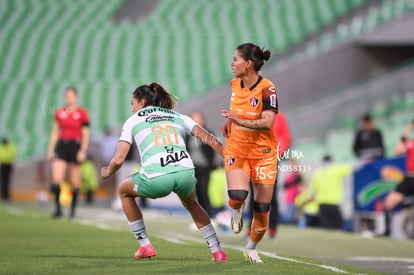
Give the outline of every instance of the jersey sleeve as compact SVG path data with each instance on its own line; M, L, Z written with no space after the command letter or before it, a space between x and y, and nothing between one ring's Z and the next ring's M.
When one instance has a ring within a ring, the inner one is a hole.
M129 120L127 120L124 124L122 128L121 135L119 139L119 141L123 141L128 143L131 144L132 144L132 129L131 124Z
M276 113L278 112L278 108L277 93L276 88L273 86L271 86L263 90L262 94L263 106L262 111L272 111Z
M86 109L82 109L82 126L89 126L90 124L89 116L87 111Z
M186 131L187 134L191 134L193 128L197 125L198 125L194 120L187 116L183 115L182 118L184 122Z

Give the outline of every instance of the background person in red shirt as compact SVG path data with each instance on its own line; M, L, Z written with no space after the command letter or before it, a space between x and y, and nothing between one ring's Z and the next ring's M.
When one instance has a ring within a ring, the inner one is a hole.
M81 179L80 176L80 165L86 158L89 140L89 117L86 110L77 106L77 102L78 94L75 88L70 87L65 90L65 97L66 107L60 108L55 112L48 150L48 159L52 165L52 176L51 191L55 196L55 201L56 207L52 217L57 218L62 216L61 206L59 201L60 197L60 183L64 181L67 169L69 169L69 181L72 185L73 191L72 201L70 215L72 219L75 215L75 210L78 198Z
M406 126L402 135L401 139L397 145L395 151L396 155L402 155L406 154L406 171L405 176L402 182L398 184L395 190L389 193L385 200L386 220L386 231L384 235L390 235L390 216L389 212L402 202L405 198L410 196L414 196L414 138L410 138L410 133L414 128L414 119L412 123Z

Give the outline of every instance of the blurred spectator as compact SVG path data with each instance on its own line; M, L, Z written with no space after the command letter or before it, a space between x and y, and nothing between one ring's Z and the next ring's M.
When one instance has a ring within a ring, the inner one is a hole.
M84 161L81 166L81 188L80 188L83 193L86 194L86 203L88 204L92 204L93 202L93 192L97 189L98 185L97 174L97 170L95 164L90 156L88 156L87 160Z
M188 152L189 152L193 161L195 168L195 176L197 180L196 191L197 199L199 203L204 209L211 218L212 215L212 210L209 199L208 194L208 186L210 179L210 174L213 169L215 169L215 153L213 149L205 143L191 136L187 136L186 144ZM212 132L206 128L204 115L199 112L195 112L191 114L191 118L202 127L206 129L210 132Z
M123 164L117 173L112 176L112 177L118 174L116 184L116 190L121 182L125 180L126 178L131 176L140 170L141 166L136 163L142 163L136 146L134 145L136 144L134 140L132 140L131 147L126 156ZM122 210L120 197L116 194L115 198L112 202L112 207L117 210ZM139 205L144 207L142 208L148 207L147 198L139 198Z
M356 156L361 159L366 160L372 160L380 158L383 158L385 154L383 142L382 135L380 131L374 127L374 124L370 115L369 114L365 114L362 119L362 128L357 131L354 142L353 146L353 150Z
M303 181L299 185L299 194L295 197L296 212L296 216L298 219L298 224L300 228L311 227L319 227L319 219L318 217L319 207L316 201L312 198L311 193Z
M15 145L10 142L7 137L3 137L0 146L0 170L1 192L1 196L2 200L6 201L10 201L10 181L13 171L13 166L17 157L17 150Z
M326 154L323 159L323 163L321 167L316 170L313 175L310 186L310 190L312 194L312 198L319 204L319 219L320 227L330 229L342 229L343 225L342 215L340 209L340 205L343 199L343 181L344 177L352 172L352 166L348 164L336 164L332 163L332 157Z
M299 189L302 181L302 177L298 169L293 169L298 163L293 159L290 161L290 165L292 168L292 171L288 172L284 180L284 185L283 183L284 191L284 198L285 210L282 216L284 222L289 223L295 223L296 221L295 212L296 214L296 209L295 200L300 191Z
M212 217L215 217L219 212L224 210L225 208L227 189L226 180L226 176L224 168L224 162L222 165L213 170L210 174L210 180L208 186L208 195L212 211Z
M277 150L276 154L278 155L278 164L285 159L289 157L288 152L291 142L291 137L289 128L287 120L283 112L279 110L277 114L274 119L273 125L273 129L278 143ZM276 237L278 222L279 224L279 211L277 187L277 178L276 183L274 189L270 207L269 220L269 237L274 238ZM254 194L251 182L250 185L250 191L249 206L250 204L248 215L251 222L253 215L252 211ZM279 173L277 173L278 178Z
M112 133L111 129L107 126L104 130L103 135L99 140L100 150L101 155L100 156L100 161L106 164L111 160L113 155L115 154L118 144L118 137Z
M399 204L407 197L414 196L414 138L410 138L410 133L414 131L414 119L411 124L406 126L400 140L396 146L395 151L396 155L402 155L406 154L406 171L405 176L402 182L396 187L395 191L389 193L385 201L386 226L386 230L385 235L390 235L390 215L389 211L393 209Z
M99 157L99 168L103 167L104 166L108 163L109 163L116 151L118 144L118 137L112 133L111 129L108 127L104 128L103 136L98 140L100 156ZM115 188L117 178L116 176L118 175L114 175L114 176L108 179L103 180L102 184L103 183L110 193L112 193Z

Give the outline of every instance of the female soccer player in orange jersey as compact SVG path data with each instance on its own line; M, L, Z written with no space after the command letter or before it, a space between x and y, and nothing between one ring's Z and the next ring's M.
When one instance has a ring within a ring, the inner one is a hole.
M230 104L230 110L223 110L222 115L227 119L221 130L226 139L224 154L228 189L229 205L233 210L231 222L231 226L234 233L238 233L242 230L243 220L243 208L248 195L249 181L253 181L254 197L253 209L254 213L250 237L244 253L245 259L253 263L262 263L256 249L257 244L263 237L267 228L269 212L277 171L276 138L272 129L274 118L278 111L277 94L273 83L259 74L261 68L265 61L269 60L271 53L267 50L263 50L252 42L237 46L231 65L235 77L231 82L232 94Z

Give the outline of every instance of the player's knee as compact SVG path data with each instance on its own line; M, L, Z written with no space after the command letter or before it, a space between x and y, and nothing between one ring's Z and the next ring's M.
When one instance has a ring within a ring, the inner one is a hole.
M239 189L241 190L229 190L228 193L229 198L235 200L242 201L246 200L246 199L248 195L248 191L247 190L243 190Z
M262 213L269 212L270 208L270 203L263 203L254 201L253 204L253 210L257 212Z
M235 209L240 209L243 205L248 195L248 191L246 190L229 190L228 193L229 199L228 203L230 208Z
M403 201L404 197L402 194L394 191L389 194L385 200L384 205L385 210L387 210L389 211L396 207L399 203Z
M124 182L120 183L118 187L118 194L120 197L121 198L128 196L127 184L124 180Z

